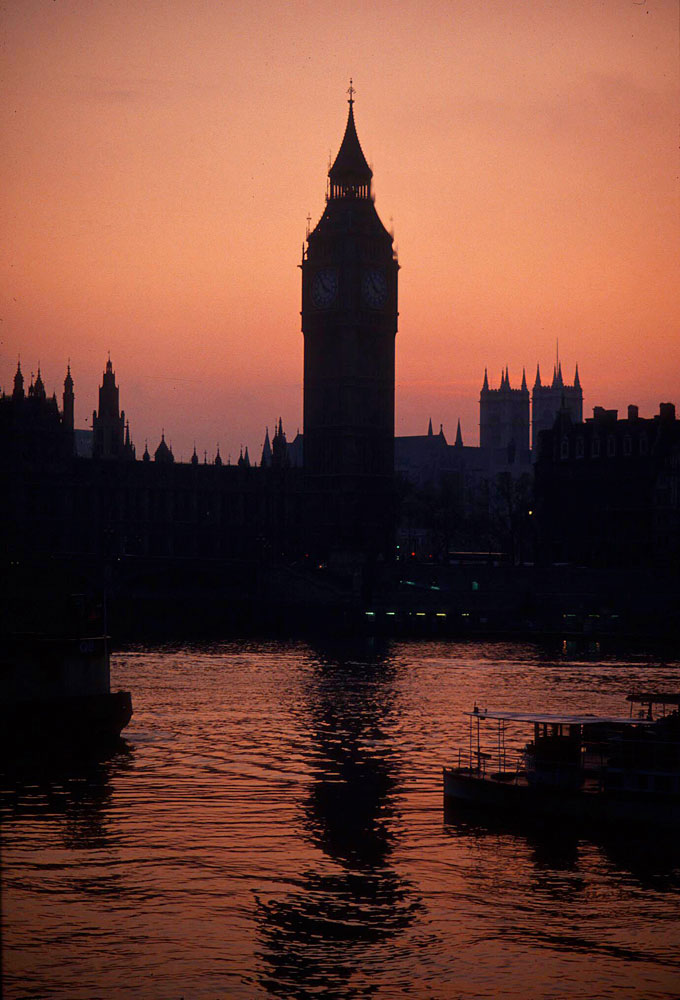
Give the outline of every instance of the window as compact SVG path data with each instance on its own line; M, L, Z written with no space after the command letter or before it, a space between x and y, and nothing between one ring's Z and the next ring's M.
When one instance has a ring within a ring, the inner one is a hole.
M632 441L629 435L625 435L623 443L623 450L624 456L630 456L632 453Z
M646 455L648 452L648 440L647 435L643 433L639 439L639 451L640 455Z
M614 435L610 434L607 439L607 456L611 457L615 456L616 452L616 440Z
M560 455L561 459L567 459L569 456L569 440L567 436L563 436L561 443L561 453Z
M599 436L595 435L592 440L591 451L592 457L597 458L600 456L600 440Z
M584 441L582 437L577 437L575 447L575 457L578 459L584 457Z

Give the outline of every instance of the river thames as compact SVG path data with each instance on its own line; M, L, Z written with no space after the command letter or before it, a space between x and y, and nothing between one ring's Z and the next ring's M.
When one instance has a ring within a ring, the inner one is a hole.
M464 711L473 707L627 714L625 695L636 689L680 690L679 660L602 654L596 645L365 641L341 645L274 642L127 648L112 656L112 687L131 690L135 713L120 748L110 754L80 759L5 763L1 775L3 963L5 998L216 1000L227 998L511 998L676 998L680 993L680 850L676 841L620 830L603 837L572 829L536 827L443 812L441 768L468 739Z

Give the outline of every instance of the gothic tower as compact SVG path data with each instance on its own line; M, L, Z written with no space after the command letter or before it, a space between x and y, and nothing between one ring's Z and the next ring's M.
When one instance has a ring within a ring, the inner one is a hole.
M566 409L574 423L581 423L583 419L583 394L579 378L578 365L575 370L574 382L571 386L563 380L561 365L558 359L554 367L552 384L542 385L539 366L537 366L536 378L532 393L532 449L536 458L540 431L552 429L558 413Z
M330 171L325 211L315 228L308 234L302 262L302 330L304 337L304 465L309 549L317 556L391 556L393 549L394 517L394 435L395 337L397 330L397 261L392 238L376 212L371 186L372 173L361 148L354 121L354 91L350 83L348 120L340 149Z
M510 445L522 452L529 449L529 431L530 399L524 371L520 389L511 388L508 367L502 374L499 389L490 389L488 381L488 374L485 369L484 381L480 395L480 447L487 449L507 449Z
M68 431L72 433L74 429L74 385L70 370L70 364L67 365L67 373L64 381L63 402L63 425Z
M124 457L125 414L119 411L119 390L115 382L115 376L110 358L107 361L102 383L99 389L99 411L93 411L93 457L107 459Z

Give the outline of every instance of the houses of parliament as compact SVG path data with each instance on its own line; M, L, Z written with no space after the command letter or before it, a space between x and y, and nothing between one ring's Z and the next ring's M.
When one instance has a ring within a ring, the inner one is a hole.
M656 417L641 419L633 406L624 422L614 411L601 411L585 423L578 367L570 384L564 379L559 359L547 383L538 369L531 394L524 373L519 387L512 387L507 367L495 389L485 372L480 394L480 446L465 446L459 424L453 445L429 425L426 434L395 438L395 340L397 335L399 266L391 235L378 217L372 191L372 172L363 153L355 125L353 92L350 86L348 119L339 150L329 172L325 210L304 244L302 264L302 331L304 339L303 434L288 442L281 421L258 455L242 452L236 465L225 464L219 454L177 463L165 439L139 457L123 410L112 361L106 362L90 432L74 427L75 397L73 380L67 368L61 403L46 391L40 372L27 388L19 364L11 391L0 395L0 464L5 485L0 495L1 552L8 566L68 560L86 570L119 565L207 565L221 559L241 566L242 578L259 566L311 560L314 565L391 563L404 531L399 482L421 489L454 483L459 517L484 485L488 516L493 516L493 482L528 483L524 513L536 516L532 528L546 559L627 559L625 546L590 545L585 535L615 507L619 529L640 540L634 559L646 552L678 553L678 480L680 436L673 406L665 403ZM608 422L601 450L585 452L583 442L598 439L604 413ZM633 474L638 485L633 503L625 483ZM565 525L565 520L580 525L575 538ZM607 481L621 484L618 493L603 486ZM534 496L534 465L541 493Z

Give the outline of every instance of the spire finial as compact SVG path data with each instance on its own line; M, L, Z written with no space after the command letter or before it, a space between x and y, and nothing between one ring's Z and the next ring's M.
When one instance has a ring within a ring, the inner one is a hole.
M349 98L348 103L350 104L350 108L353 105L354 101L355 88L353 86L353 82L351 77L350 79L350 85L347 92L349 94Z

